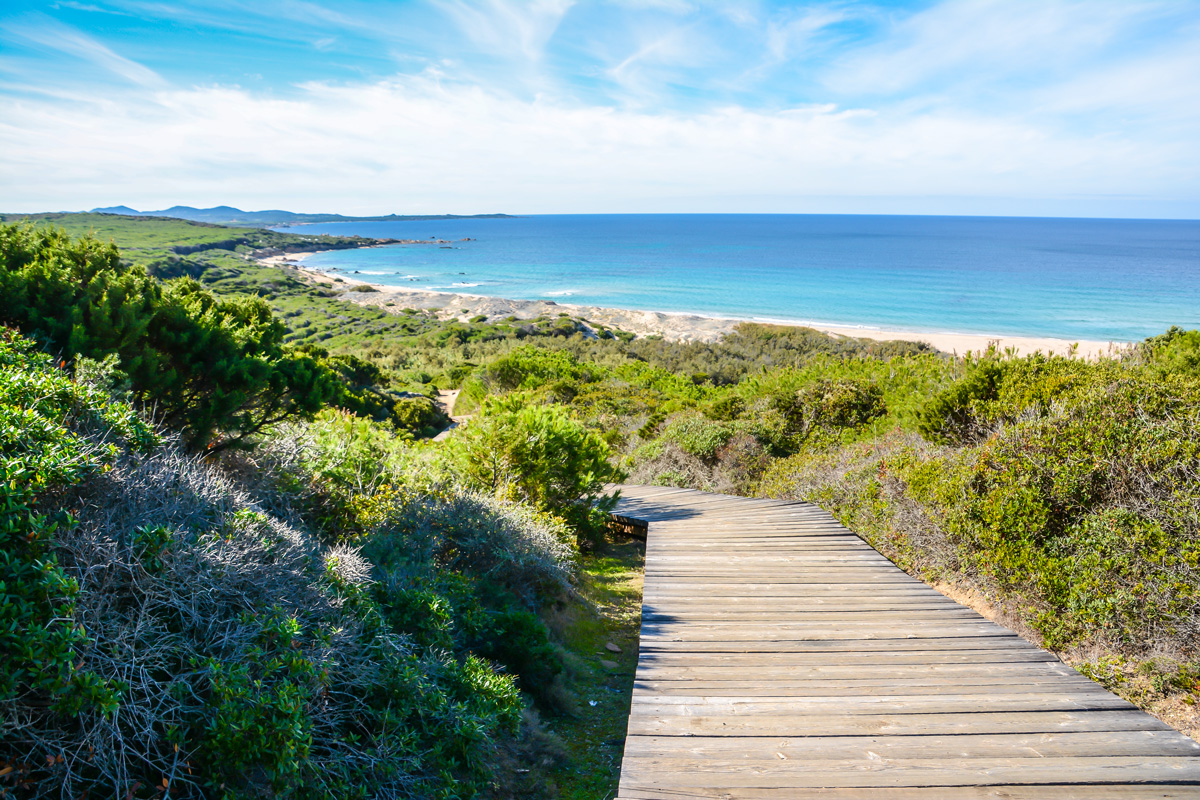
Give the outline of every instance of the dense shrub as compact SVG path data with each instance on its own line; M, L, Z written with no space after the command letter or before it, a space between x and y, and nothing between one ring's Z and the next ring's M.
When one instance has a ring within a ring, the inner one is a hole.
M980 418L979 405L993 401L996 397L1003 372L1002 364L993 360L987 360L979 363L964 377L929 400L919 413L919 432L930 441L942 443L963 443L971 441L988 431Z
M390 623L423 644L477 654L500 664L518 679L520 687L541 703L553 703L556 676L563 670L563 660L536 611L549 602L573 595L575 553L570 533L559 519L488 495L469 493L439 493L431 496L402 491L379 497L368 518L373 522L363 553L376 565L376 598Z
M684 452L704 461L712 461L716 459L718 451L728 443L734 432L730 425L713 421L700 414L686 413L673 418L661 434L661 439L678 445Z
M362 519L366 541L364 553L384 573L396 571L419 573L429 568L484 577L533 605L539 596L556 596L571 589L575 551L569 530L555 517L488 494L466 491L445 491L431 495L404 489L395 489L378 494L364 507Z
M408 397L398 399L393 403L390 420L395 430L409 432L416 436L429 437L435 436L450 424L450 418L437 403L427 397Z
M1055 403L1071 403L1092 388L1117 379L1127 368L1115 360L1092 363L1070 358L1037 354L1023 358L1002 358L993 353L982 359L969 363L968 372L963 378L929 399L919 413L918 430L930 441L955 444L969 444L977 442L998 428L1016 421L1048 415Z
M490 398L470 424L458 429L450 444L458 475L468 484L498 495L520 499L562 517L579 532L583 541L603 530L607 511L611 508L611 501L604 493L605 484L618 478L621 472L609 463L609 449L604 440L572 419L559 407L526 404L526 398L518 394L502 398Z
M73 358L79 354L98 361L116 355L138 398L154 406L161 417L183 431L187 443L197 449L208 446L217 432L228 434L221 446L237 443L286 418L311 414L339 396L339 385L328 368L318 360L283 347L284 330L264 301L254 298L217 298L188 277L162 285L138 267L123 262L116 248L87 237L73 241L58 229L0 225L0 322L13 325Z
M1200 494L1195 478L1200 474L1200 443L1179 433L1200 426L1200 384L1195 379L1131 377L1092 387L1055 412L1012 423L993 438L938 469L917 495L942 507L946 526L959 540L977 570L1007 589L1025 594L1042 608L1034 622L1052 645L1063 646L1086 636L1100 636L1123 646L1170 640L1188 650L1200 644L1200 574L1195 567L1200 554Z
M390 424L398 433L424 437L432 437L447 427L451 420L431 398L406 392L389 391L391 377L377 364L350 353L331 354L323 348L307 344L298 350L317 359L330 368L340 383L339 391L331 403L360 417Z
M853 429L866 424L880 417L886 412L882 391L877 385L859 380L845 379L821 379L797 391L793 396L777 399L776 406L787 422L790 432L800 443L818 431L833 431L846 428Z
M54 551L55 535L76 523L67 512L47 507L46 498L104 471L119 454L118 445L91 440L80 430L106 430L121 444L145 451L156 439L127 406L110 403L98 390L75 384L29 342L0 327L0 589L0 703L4 704L3 726L16 723L15 701L46 704L53 711L75 715L85 712L114 713L118 704L118 689L112 679L81 667L80 654L89 644L88 634L75 621L75 606L80 589L76 580L59 566Z
M1148 360L1154 370L1160 374L1200 376L1200 330L1185 330L1173 325L1169 330L1159 336L1148 338L1140 347L1140 351L1137 355Z
M705 381L717 385L732 385L764 368L797 367L817 356L832 356L837 358L866 357L882 360L936 351L922 343L899 341L881 342L828 335L810 328L744 323L718 342L673 343L640 339L622 347L630 355L670 372L690 376L703 374Z
M473 795L496 782L496 748L518 737L524 705L513 674L504 674L468 649L450 651L418 641L371 595L369 564L350 547L325 550L301 530L270 514L209 463L199 461L172 445L155 447L156 437L128 406L111 403L95 387L74 382L27 342L5 333L0 341L0 501L5 511L0 537L3 594L0 611L0 760L7 766L0 787L39 797L175 795L236 798ZM547 521L547 539L563 558L547 571L517 530L501 545L478 541L474 558L468 537L458 536L451 565L469 559L481 571L519 563L511 576L527 590L569 580L570 548L559 541L566 532ZM330 458L319 465L332 481L371 483L367 444L361 441L349 448L360 463ZM502 629L536 650L538 631L511 605L492 614ZM68 507L86 509L76 520L64 513ZM507 518L511 526L526 524L519 512Z
M522 389L535 389L554 381L566 379L578 380L586 376L577 358L566 352L541 349L535 346L527 345L491 362L484 372L484 381L491 392L506 392Z
M222 446L236 443L290 418L310 416L340 396L340 386L330 368L312 356L283 347L284 330L266 303L256 298L218 299L190 278L167 284L154 320L154 334L147 342L164 360L156 383L142 383L141 396L156 403L164 421L183 431L184 438L194 449L210 442L218 431L228 434Z

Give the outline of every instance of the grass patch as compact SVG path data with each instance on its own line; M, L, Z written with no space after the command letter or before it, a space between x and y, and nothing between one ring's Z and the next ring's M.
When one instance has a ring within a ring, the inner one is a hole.
M564 800L598 800L616 795L638 654L645 544L633 540L609 542L582 560L581 592L588 603L567 605L549 613L547 621L568 654L568 669L563 688L567 697L576 698L577 708L566 708L561 715L548 721L548 727L561 739L570 757L552 775ZM610 641L621 648L621 653L612 653L605 648ZM606 666L603 662L616 663L616 667Z

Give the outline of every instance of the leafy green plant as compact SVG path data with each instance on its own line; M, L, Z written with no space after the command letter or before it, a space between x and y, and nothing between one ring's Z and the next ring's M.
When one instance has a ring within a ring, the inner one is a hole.
M235 445L288 417L311 415L338 396L338 386L329 369L318 360L283 347L284 330L263 300L250 297L218 299L189 277L162 285L138 267L123 262L116 247L88 237L72 240L59 229L0 224L0 319L66 352L102 362L116 355L138 398L155 404L163 419L182 430L187 441L196 449L207 447L218 433L225 434L218 447Z
M81 667L78 654L91 640L74 621L79 584L59 566L53 551L55 532L76 524L71 515L62 511L48 512L41 509L43 498L102 472L118 453L116 445L97 446L79 434L78 427L108 423L126 445L141 449L151 447L157 439L127 406L111 403L97 389L74 383L30 343L0 328L0 653L5 668L0 675L0 700L10 700L29 691L60 712L75 715L89 709L111 714L118 706L118 695L114 684Z
M160 525L153 526L137 526L130 536L130 546L147 571L156 572L162 569L164 565L164 556L172 538L171 532L166 526Z
M882 390L875 384L859 380L843 379L821 379L799 390L792 397L777 398L776 406L786 419L791 433L802 442L818 430L828 431L859 427L882 416L886 411Z
M504 497L518 498L560 516L579 531L583 542L603 530L606 514L613 501L604 492L605 484L617 479L621 472L609 463L609 448L602 438L573 420L560 407L527 405L524 396L511 395L503 399L489 398L478 415L451 440L451 454L459 474L468 484Z
M713 421L702 415L695 413L689 413L674 417L661 434L663 440L675 443L685 452L702 460L711 461L715 460L718 450L727 444L733 435L733 428L726 424Z

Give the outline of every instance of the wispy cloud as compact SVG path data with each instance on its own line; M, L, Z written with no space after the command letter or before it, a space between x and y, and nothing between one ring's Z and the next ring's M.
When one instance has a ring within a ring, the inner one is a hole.
M153 70L115 52L97 40L40 12L32 12L19 18L0 23L0 27L8 36L17 38L42 48L71 56L132 83L149 88L159 88L165 85L163 78Z
M1106 52L1106 48L1148 16L1158 16L1163 4L1140 2L1080 2L1076 0L946 0L916 14L896 17L884 28L882 40L864 47L852 48L831 63L826 76L830 89L862 96L891 96L924 90L940 91L948 86L1022 82L1044 83L1080 67L1080 63Z
M573 0L449 0L443 6L444 12L455 22L460 32L478 46L495 55L506 56L518 55L530 61L539 61L548 42L566 13L575 4Z
M847 9L837 6L816 6L818 7L786 12L767 22L765 28L765 48L770 62L779 63L811 55L807 51L821 33L831 27L854 17Z
M701 65L713 58L717 44L706 38L696 25L681 24L665 29L645 29L637 33L638 40L632 52L627 53L620 61L605 70L610 79L623 90L624 99L631 100L635 97L643 104L657 100L672 83L685 83L680 74L680 70Z

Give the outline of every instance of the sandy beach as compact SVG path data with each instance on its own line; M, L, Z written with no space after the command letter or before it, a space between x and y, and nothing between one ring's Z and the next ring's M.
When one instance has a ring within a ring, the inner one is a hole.
M802 324L778 320L739 319L668 312L642 311L569 304L546 300L517 300L476 295L415 290L369 283L346 273L328 274L304 268L303 260L309 253L294 253L258 259L261 264L293 270L306 279L331 286L369 284L378 290L373 292L347 291L341 296L349 302L399 310L405 308L436 310L440 318L467 320L482 315L492 318L532 319L543 315L554 316L563 313L582 318L592 324L623 330L641 336L658 335L669 341L714 342L746 321L798 326ZM944 352L961 355L985 350L992 342L1002 349L1012 348L1019 356L1039 352L1093 358L1127 347L1127 342L1079 341L1040 337L886 330L864 327L803 324L808 327L833 335L876 340L922 341Z

